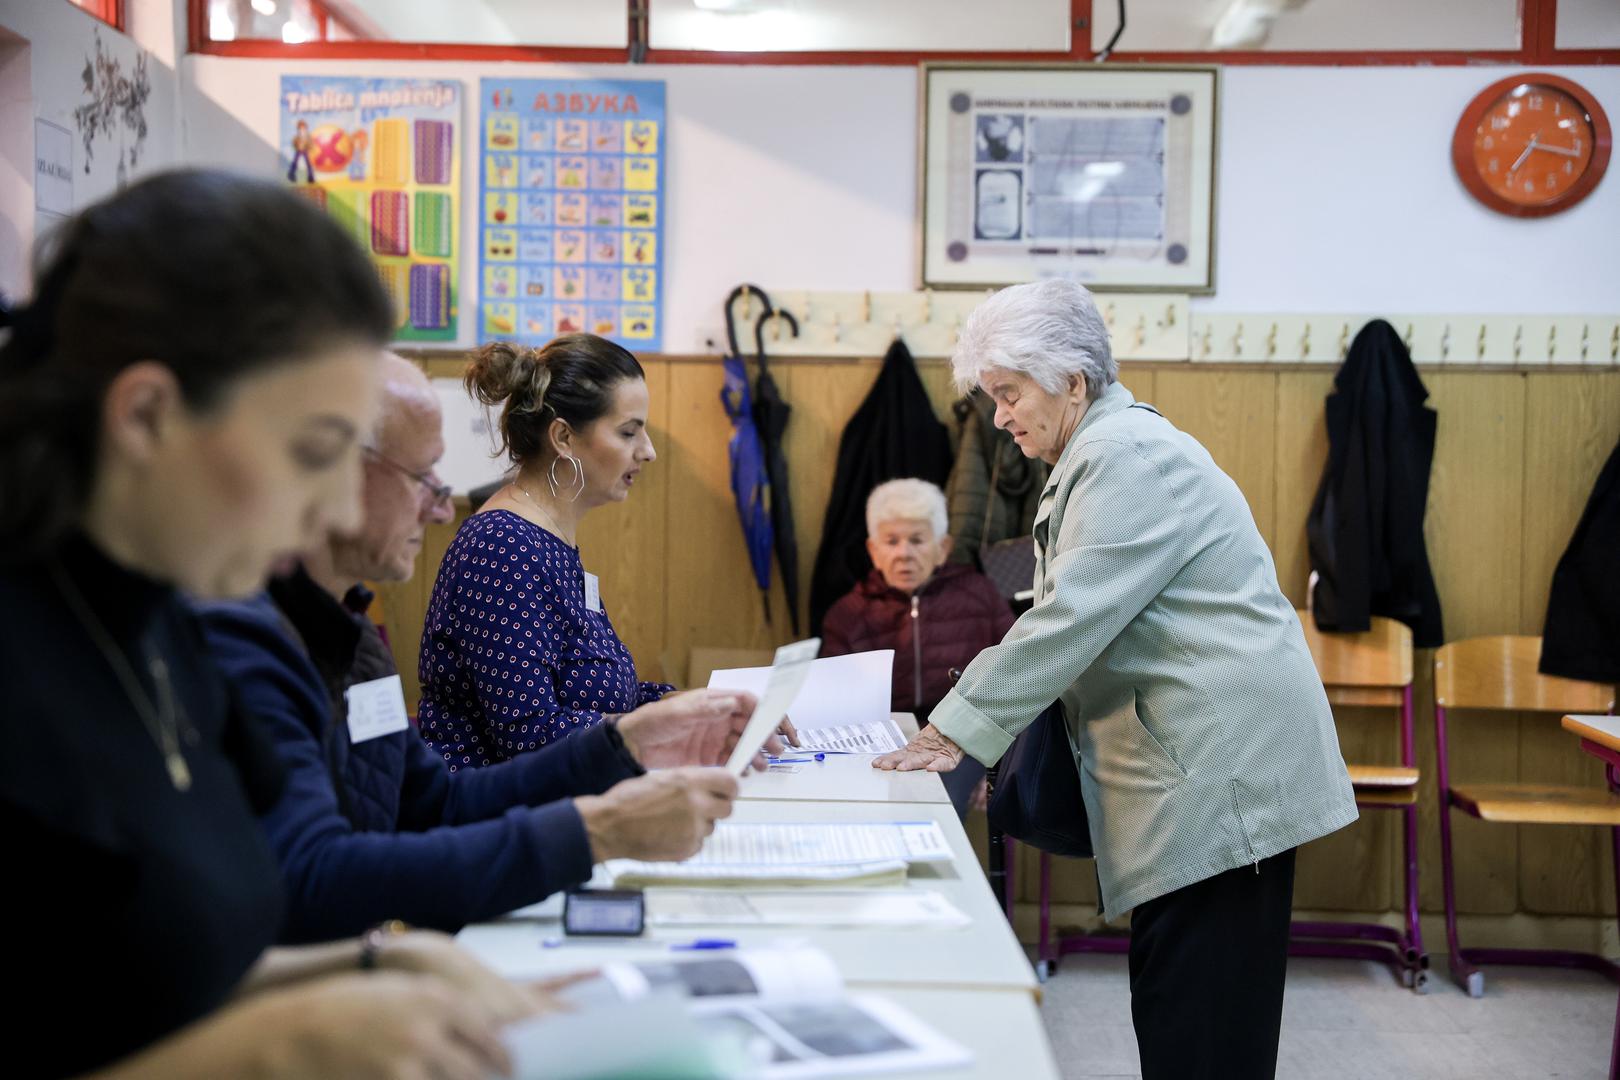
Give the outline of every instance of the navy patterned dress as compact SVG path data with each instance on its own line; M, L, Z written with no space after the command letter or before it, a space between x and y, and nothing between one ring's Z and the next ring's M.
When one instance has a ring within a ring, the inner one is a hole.
M440 567L426 615L419 666L422 695L418 719L421 735L446 758L452 770L504 761L601 721L606 714L626 713L675 689L667 684L638 681L633 659L613 628L605 610L588 610L579 551L547 530L506 510L494 510L472 515L458 531Z

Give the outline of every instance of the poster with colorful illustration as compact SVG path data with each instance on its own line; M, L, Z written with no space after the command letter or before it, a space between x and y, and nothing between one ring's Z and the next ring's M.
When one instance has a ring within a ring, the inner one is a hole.
M454 341L457 335L460 197L461 84L454 81L284 75L281 81L281 147L283 173L299 192L318 202L370 252L396 309L397 341Z
M480 175L480 290L479 341L512 340L539 346L558 334L585 331L609 338L637 352L660 350L664 285L661 258L665 214L665 84L659 81L483 79L481 88Z

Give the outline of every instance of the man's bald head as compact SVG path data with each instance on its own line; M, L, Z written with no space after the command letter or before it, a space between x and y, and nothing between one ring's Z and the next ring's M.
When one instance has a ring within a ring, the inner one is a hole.
M419 366L395 353L384 351L381 361L381 400L370 444L384 455L395 457L394 450L404 454L429 431L442 442L442 413L429 379Z
M437 499L428 485L440 483L433 470L444 453L441 409L429 380L417 365L389 351L381 359L381 403L364 462L364 519L359 533L351 537L332 537L331 562L336 573L351 584L363 581L403 581L413 576L426 524L453 520L453 509L449 501Z

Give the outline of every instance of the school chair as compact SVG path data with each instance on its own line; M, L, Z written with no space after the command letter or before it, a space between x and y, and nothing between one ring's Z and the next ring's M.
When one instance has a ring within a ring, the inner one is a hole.
M1421 993L1427 990L1429 959L1423 948L1418 909L1418 787L1420 776L1415 757L1412 633L1408 627L1390 618L1373 617L1369 631L1352 633L1320 632L1310 612L1296 611L1330 705L1396 709L1400 741L1399 764L1346 763L1358 807L1396 810L1402 815L1405 896L1403 929L1395 929L1376 923L1295 921L1291 926L1291 955L1368 959L1388 963L1401 984Z
M1434 660L1435 723L1445 921L1452 977L1472 998L1483 995L1484 977L1480 964L1501 964L1570 967L1595 971L1620 981L1620 966L1596 954L1558 950L1461 947L1458 935L1450 813L1455 809L1489 823L1609 826L1615 855L1616 891L1620 898L1620 796L1604 789L1534 783L1451 783L1448 759L1448 727L1451 709L1557 713L1612 713L1615 702L1614 687L1539 674L1540 637L1494 636L1455 641L1437 650Z

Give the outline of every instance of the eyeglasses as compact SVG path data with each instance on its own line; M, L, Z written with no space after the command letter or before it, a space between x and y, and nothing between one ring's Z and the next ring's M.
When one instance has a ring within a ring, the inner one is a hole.
M424 488L432 497L431 505L435 506L447 502L452 498L453 490L451 486L440 481L431 471L421 472L414 471L384 455L371 446L362 446L363 452L379 462L386 465L412 479Z

